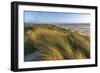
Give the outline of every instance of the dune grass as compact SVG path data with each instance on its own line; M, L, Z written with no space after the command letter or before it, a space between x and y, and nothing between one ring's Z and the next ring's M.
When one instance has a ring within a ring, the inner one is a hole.
M25 54L25 55L36 52L36 51L38 52L39 50L39 58L42 58L39 60L57 60L72 59L85 59L90 58L90 41L88 36L85 36L78 33L78 31L76 32L77 31L73 32L73 31L69 29L65 29L60 27L58 27L54 25L35 25L37 26L25 27L25 34L24 32L25 39L24 43L25 51L24 50Z

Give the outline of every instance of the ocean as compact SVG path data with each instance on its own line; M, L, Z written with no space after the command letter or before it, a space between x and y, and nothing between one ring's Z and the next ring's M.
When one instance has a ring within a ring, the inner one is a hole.
M83 29L90 29L90 24L88 23L84 24L86 23L81 23L79 24L57 24L55 25L62 27L67 28L78 29L76 28Z

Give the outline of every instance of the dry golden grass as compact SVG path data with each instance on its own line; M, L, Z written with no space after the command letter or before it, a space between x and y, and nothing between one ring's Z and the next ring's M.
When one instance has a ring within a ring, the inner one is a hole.
M72 59L83 59L90 58L90 42L91 41L87 40L87 36L80 35L77 31L77 33L73 32L70 30L64 29L59 27L47 25L40 25L32 27L33 29L30 30L30 29L25 30L25 37L26 39L25 44L27 48L24 48L28 50L25 50L26 52L29 51L32 53L32 52L34 53L35 51L39 51L39 55L42 61L43 60L57 60ZM27 44L27 42L32 42L29 44L27 45ZM30 46L31 45L33 46Z

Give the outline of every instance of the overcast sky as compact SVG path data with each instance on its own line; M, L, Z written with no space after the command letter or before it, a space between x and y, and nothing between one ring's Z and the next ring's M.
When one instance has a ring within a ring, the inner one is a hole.
M55 12L45 12L31 11L24 11L24 22L33 23L90 23L90 14L88 13L69 13Z

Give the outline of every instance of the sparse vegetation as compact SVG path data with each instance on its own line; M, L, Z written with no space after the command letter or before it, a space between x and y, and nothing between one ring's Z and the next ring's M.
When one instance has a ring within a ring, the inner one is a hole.
M53 25L46 24L48 25L38 24L40 25L29 26L25 27L24 37L25 37L24 43L25 47L24 45L25 52L24 50L25 55L27 55L35 52L39 52L38 57L41 60L62 60L67 59L65 60L70 59L83 59L90 58L90 42L89 38L90 40L89 36L83 35L79 33L77 32L79 31L73 31L70 29L64 29L64 28Z

